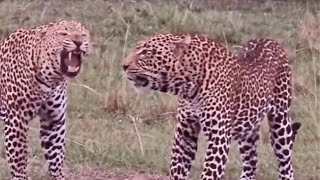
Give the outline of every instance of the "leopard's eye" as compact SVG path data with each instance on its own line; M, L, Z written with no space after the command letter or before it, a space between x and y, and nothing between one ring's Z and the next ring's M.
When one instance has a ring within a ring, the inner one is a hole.
M153 55L153 52L151 50L147 50L145 54L147 54L145 55L149 57Z
M139 52L140 57L141 56L146 57L150 57L154 54L152 50L147 50L145 49Z
M58 33L63 36L67 36L68 34L68 33L64 31L62 31L58 32Z

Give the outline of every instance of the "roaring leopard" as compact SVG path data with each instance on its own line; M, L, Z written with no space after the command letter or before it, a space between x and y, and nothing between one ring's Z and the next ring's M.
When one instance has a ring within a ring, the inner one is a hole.
M174 137L170 170L170 179L175 180L184 180L188 178L191 166L196 154L198 137L200 130L206 136L207 144L204 166L201 176L201 180L220 180L225 178L225 166L228 159L228 153L231 140L238 142L240 152L243 165L240 180L256 180L257 158L257 144L259 137L259 129L261 120L267 115L270 132L271 144L278 161L279 180L293 180L292 155L292 148L294 139L300 126L299 122L292 123L290 115L291 96L292 92L291 69L288 59L284 51L278 43L271 39L263 38L251 40L243 47L242 53L235 55L222 45L205 36L198 34L168 34L155 35L139 43L124 60L122 67L127 77L137 89L158 91L172 94L178 97L177 123Z
M0 119L4 124L4 137L6 156L10 171L14 180L27 180L28 147L27 143L28 123L36 116L40 116L40 133L41 145L44 151L45 159L47 160L49 173L52 179L57 180L61 180L66 179L62 171L65 155L66 114L67 98L67 79L72 78L78 75L80 71L82 62L86 59L90 51L90 36L89 32L81 23L73 21L59 21L27 29L20 29L12 33L0 43Z

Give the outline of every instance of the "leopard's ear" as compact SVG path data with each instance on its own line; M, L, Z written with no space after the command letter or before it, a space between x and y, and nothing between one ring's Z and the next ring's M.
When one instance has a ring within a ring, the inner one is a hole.
M36 30L36 34L41 38L42 38L46 35L50 28L51 28L56 24L54 23L48 23L50 24L38 26Z
M185 35L187 36L184 36L181 40L173 42L173 52L174 56L177 56L175 57L180 58L183 54L188 48L191 42L191 36L189 35Z
M37 32L36 32L38 36L42 39L46 34L47 33L47 29L46 28L42 28L42 29L37 30Z

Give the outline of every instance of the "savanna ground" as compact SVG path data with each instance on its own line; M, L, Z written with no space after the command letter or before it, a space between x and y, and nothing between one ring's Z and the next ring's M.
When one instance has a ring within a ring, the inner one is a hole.
M320 6L318 1L263 1L251 2L247 0L230 0L219 2L206 0L182 1L111 1L93 0L19 1L0 0L0 35L2 39L11 32L22 27L29 27L63 19L71 19L80 21L90 29L93 40L93 52L83 69L81 75L70 83L70 99L67 141L67 154L66 171L70 179L112 179L116 180L133 179L140 180L150 175L149 180L167 176L168 172L171 144L175 119L176 99L171 96L157 93L139 94L131 87L121 70L121 61L139 39L160 32L172 32L191 31L206 34L236 51L238 45L256 37L271 37L282 43L291 57L294 71L294 97L292 114L295 120L302 123L294 148L294 167L297 180L319 180L320 162L320 118L320 88ZM259 149L259 159L258 180L277 179L277 164L269 144L267 127L264 123ZM36 180L47 179L46 170L38 138L38 123L35 119L31 124L30 135L30 145L32 149L30 171L31 178ZM241 165L236 145L233 143L227 168L227 180L236 180L239 176ZM205 146L205 142L201 139L199 152L192 171L192 179L198 179L201 171ZM6 164L3 141L0 145L0 179L10 179Z

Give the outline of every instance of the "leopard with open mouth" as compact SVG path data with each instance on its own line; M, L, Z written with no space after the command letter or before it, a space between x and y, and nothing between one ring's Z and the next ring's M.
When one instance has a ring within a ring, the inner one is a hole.
M27 173L28 141L27 137L29 121L39 114L40 118L40 135L41 143L48 165L49 174L53 180L63 180L65 177L62 171L65 155L66 114L67 98L67 79L76 77L80 72L82 63L86 60L90 52L90 36L89 32L81 23L73 21L60 21L28 29L21 29L11 34L4 40L0 44L0 119L4 124L4 137L6 152L6 156L11 174L13 180L24 180L28 179Z
M242 51L237 55L233 53L223 45L201 34L175 34L167 33L154 35L138 43L123 61L122 67L125 74L136 89L145 91L150 90L167 93L176 96L178 100L177 119L177 124L175 128L170 167L170 180L189 180L190 171L197 152L199 135L201 131L207 139L207 146L201 180L221 180L225 178L225 172L231 140L238 142L242 165L241 180L251 180L256 179L258 156L257 149L260 135L259 131L262 121L266 115L269 126L271 144L278 161L278 180L294 180L292 160L293 144L301 125L301 122L293 122L290 112L292 97L292 79L290 61L282 46L274 40L266 38L252 39L245 44Z

